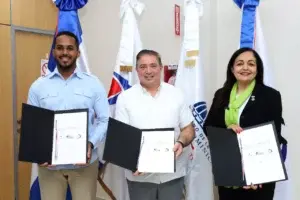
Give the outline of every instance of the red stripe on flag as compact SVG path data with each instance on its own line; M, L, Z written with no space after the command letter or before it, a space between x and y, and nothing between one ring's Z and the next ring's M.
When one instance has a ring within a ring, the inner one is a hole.
M112 81L108 96L109 97L113 96L121 92L122 90L122 89L119 83L113 78Z

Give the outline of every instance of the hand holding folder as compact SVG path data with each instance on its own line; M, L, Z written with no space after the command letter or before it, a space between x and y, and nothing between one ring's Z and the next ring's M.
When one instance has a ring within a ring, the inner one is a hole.
M139 172L150 173L170 173L174 172L175 164L175 154L173 150L174 146L174 129L150 129L148 130L143 130L142 133L141 147L138 160L138 165L137 167Z
M181 155L183 151L183 147L180 143L176 142L173 148L173 150L175 154L175 159L176 159ZM145 174L146 173L140 172L138 170L132 175L137 176L141 176Z
M78 163L74 165L81 166L87 166L90 162L92 151L91 145L89 142L88 146L87 157L87 162L85 163ZM38 166L45 167L53 167L56 165L51 165L47 162L41 164Z
M175 154L173 150L174 144L174 128L163 128L142 130L119 121L110 117L104 151L102 159L126 169L130 170L137 175L141 174L138 172L153 173L171 173L175 172Z
M287 180L286 170L281 155L275 127L273 122L269 123L262 124L252 127L244 128L242 132L239 134L234 133L231 129L212 127L207 127L208 137L210 147L212 162L212 167L216 186L243 186L260 184L285 180Z
M87 163L88 131L88 109L78 109L74 110L54 111L26 104L22 104L22 119L19 152L19 161L22 161L47 165L61 165L68 164Z
M183 145L178 142L175 142L175 144L173 150L175 153L175 157L176 159L180 157L179 156L182 154L183 150Z

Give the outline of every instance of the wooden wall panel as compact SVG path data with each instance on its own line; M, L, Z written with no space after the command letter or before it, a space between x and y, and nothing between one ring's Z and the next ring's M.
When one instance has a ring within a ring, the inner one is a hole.
M57 20L57 10L58 10L52 1L53 0L13 0L12 7L12 24L25 27L32 28L47 30L54 31L56 26Z
M41 59L45 57L49 50L52 44L53 36L49 35L44 35L32 33L25 32L21 32L17 31L15 37L16 35L16 84L17 104L16 108L17 112L17 119L21 119L22 104L27 102L29 88L36 79L40 77L40 65ZM18 188L19 200L29 200L29 193L31 177L31 172L32 166L30 163L22 162L18 162Z
M11 45L10 26L0 25L0 71L1 69L0 78L0 95L1 99L0 108L0 157L0 200L14 200L14 154L13 119L13 114L12 83L11 58Z
M0 24L10 24L10 0L1 0L0 13Z

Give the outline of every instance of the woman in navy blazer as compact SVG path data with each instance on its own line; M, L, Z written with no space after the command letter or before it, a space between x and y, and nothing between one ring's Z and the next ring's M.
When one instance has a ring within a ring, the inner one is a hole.
M286 140L281 135L281 124L283 124L282 111L282 105L280 92L263 84L263 63L259 55L252 48L241 48L233 54L228 64L226 81L223 87L216 91L213 101L204 125L204 131L207 126L212 126L224 128L230 128L237 133L242 132L243 128L256 125L267 122L274 121L278 136L279 142L282 144L286 144ZM218 187L219 197L220 200L272 200L274 195L275 183L269 183L267 184L250 186L237 188L235 187Z

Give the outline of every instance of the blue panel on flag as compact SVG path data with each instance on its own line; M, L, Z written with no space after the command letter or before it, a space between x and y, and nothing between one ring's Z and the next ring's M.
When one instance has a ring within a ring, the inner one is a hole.
M40 190L38 178L36 178L31 187L30 192L30 198L28 199L33 200L41 200Z
M131 86L129 84L128 80L124 78L120 75L118 73L114 72L114 74L113 72L114 76L118 79L122 86L124 90L126 90L130 88Z
M88 0L56 0L55 3L56 5L59 9L60 10L66 11L77 10L83 7L87 4Z
M30 195L29 200L42 200L41 197L40 190L39 181L37 177L31 186L30 193ZM69 185L67 191L66 196L66 200L72 200L72 197Z
M240 46L241 48L245 47L254 48L255 27L256 17L256 9L259 4L259 0L234 0L234 1L237 5L237 6L243 10L242 22L241 27Z
M79 41L79 45L82 41L82 30L79 19L77 10L83 7L87 2L87 0L58 0L54 2L59 9L58 20L57 28L56 29L55 36L57 35L56 34L63 31L67 31L71 32L76 35ZM48 65L49 70L52 72L56 67L56 62L54 58L52 52L53 47L54 49L54 40L50 51L50 55Z
M113 75L113 77L110 89L108 96L108 99L109 105L113 105L116 104L118 96L123 90L126 90L130 88L131 86L129 84L128 80L124 78L119 74L116 72L114 72Z

